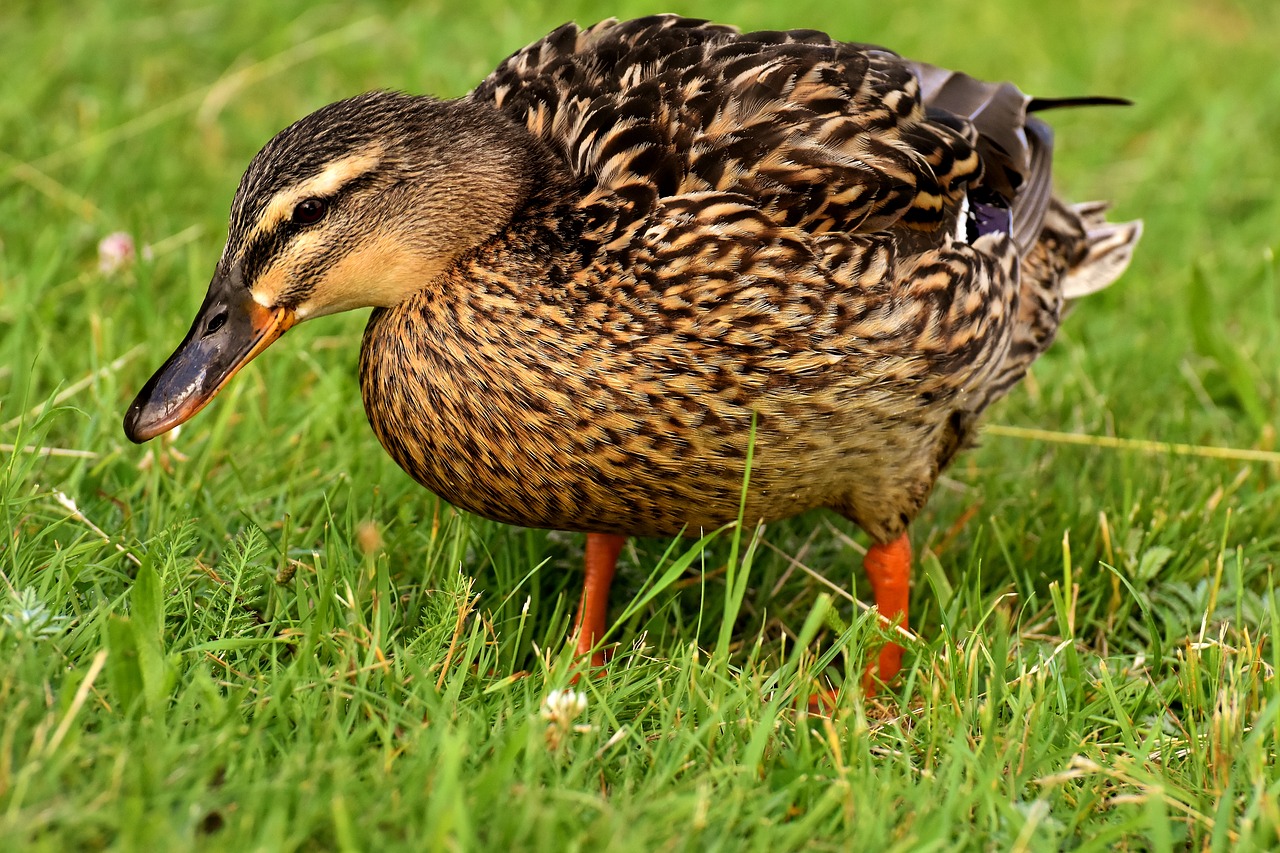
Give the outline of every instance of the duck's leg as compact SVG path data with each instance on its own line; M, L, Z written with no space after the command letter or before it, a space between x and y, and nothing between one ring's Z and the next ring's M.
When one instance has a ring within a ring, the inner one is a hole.
M911 549L906 533L887 543L874 543L868 549L864 559L864 568L870 581L879 615L891 624L907 627L908 614ZM862 686L865 694L873 695L880 685L889 682L900 670L904 648L897 643L888 641L880 649L877 664L868 665L864 672ZM811 714L829 716L837 706L836 693L828 688L809 695L808 707Z
M864 568L871 584L879 613L882 618L905 628L908 623L908 613L911 555L911 547L906 533L889 543L875 543L868 550L864 559ZM880 649L877 670L868 669L864 685L871 686L878 682L886 683L899 672L904 648L896 642L888 642Z
M586 543L584 588L575 620L574 632L577 637L577 651L580 656L591 652L591 665L596 668L604 664L603 650L592 650L596 643L606 632L609 589L615 573L617 559L626 540L625 536L612 534L588 533Z

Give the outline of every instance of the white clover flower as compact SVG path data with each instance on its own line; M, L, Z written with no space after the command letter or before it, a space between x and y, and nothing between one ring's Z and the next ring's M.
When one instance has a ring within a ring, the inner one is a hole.
M137 255L134 239L128 232L121 231L109 234L100 240L98 244L98 267L100 272L106 275L114 274L128 268L135 262Z
M583 693L569 689L551 691L544 700L540 714L546 720L564 725L568 725L585 711L587 704L587 695Z
M574 720L581 716L586 709L588 700L585 693L569 689L551 691L544 700L539 715L548 722L545 734L547 746L553 751L558 750L570 733L585 734L594 730L593 726L585 724L575 724Z

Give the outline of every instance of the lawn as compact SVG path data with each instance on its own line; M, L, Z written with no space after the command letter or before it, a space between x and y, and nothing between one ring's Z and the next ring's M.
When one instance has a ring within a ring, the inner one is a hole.
M1279 5L1248 0L1070 0L1050 12L1013 0L962 2L554 2L388 3L42 2L14 0L0 14L0 517L0 729L0 847L6 850L785 849L838 850L1268 849L1280 845L1280 604L1273 587L1280 556L1280 265ZM133 447L119 428L128 401L184 334L221 250L228 204L247 160L278 128L333 99L376 87L460 96L507 54L561 23L671 10L754 28L815 27L1047 95L1123 94L1135 107L1057 112L1059 189L1073 199L1113 198L1116 219L1145 218L1147 231L1131 271L1112 289L1081 302L1029 379L990 412L982 446L961 456L911 530L918 555L908 668L890 690L864 697L856 677L880 634L863 609L862 533L827 512L699 542L636 540L625 550L613 601L619 651L606 676L581 682L586 708L546 720L543 701L572 676L563 639L580 584L581 537L512 528L460 514L416 486L385 456L365 422L354 374L363 315L329 318L291 332L176 437ZM97 243L118 230L138 240L137 262L101 271ZM819 680L846 685L829 717L797 711Z

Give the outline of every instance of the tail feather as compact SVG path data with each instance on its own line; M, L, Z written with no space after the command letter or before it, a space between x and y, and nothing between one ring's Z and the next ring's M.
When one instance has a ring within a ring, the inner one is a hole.
M1087 249L1083 258L1068 270L1062 281L1062 294L1068 300L1078 299L1104 289L1121 276L1128 266L1144 228L1141 220L1124 223L1111 223L1104 220L1105 203L1091 202L1073 206L1086 228Z
M930 120L956 129L972 142L984 167L981 178L970 188L970 202L975 188L992 191L1009 203L1011 237L1018 250L1018 294L1009 345L1003 357L968 400L966 415L975 415L1020 380L1033 362L1052 342L1065 309L1071 302L1108 286L1126 270L1142 232L1142 222L1110 223L1105 220L1106 203L1093 202L1069 206L1051 195L1052 130L1036 113L1056 108L1129 104L1125 99L1106 97L1031 98L1009 83L987 83L963 74L920 63L911 64L920 84L920 99Z
M1106 202L1092 202L1069 206L1053 198L1046 213L1043 229L1033 249L1021 260L1018 308L1009 348L1001 364L986 383L975 412L1002 396L1025 375L1031 364L1053 341L1062 317L1075 300L1104 288L1120 276L1128 265L1142 232L1142 222L1110 223L1105 220Z

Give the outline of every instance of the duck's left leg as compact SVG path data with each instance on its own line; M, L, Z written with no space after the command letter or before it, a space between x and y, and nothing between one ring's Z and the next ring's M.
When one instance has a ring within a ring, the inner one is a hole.
M902 627L907 627L910 583L911 547L907 534L903 533L898 539L885 543L874 543L868 550L864 559L864 568L871 584L877 608L882 619ZM878 667L867 669L865 684L874 685L876 681L887 683L900 671L904 648L896 642L887 642L879 652Z
M592 650L607 631L608 596L620 552L626 540L625 536L614 534L588 533L586 543L585 576L583 591L575 621L574 632L577 637L577 651L580 656L591 652L591 665L595 667L604 666L603 650Z
M879 616L890 624L907 627L910 580L911 548L906 533L887 543L874 542L868 549L864 559L864 569L871 584ZM880 685L887 683L900 672L904 648L899 644L891 641L885 643L880 649L877 663L865 667L862 683L864 693L869 696L876 693ZM810 713L827 717L837 706L836 693L828 688L809 696L808 705Z

